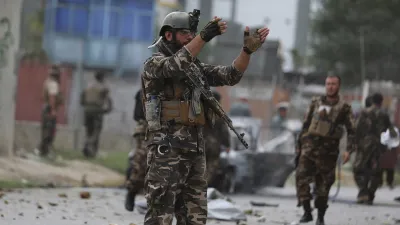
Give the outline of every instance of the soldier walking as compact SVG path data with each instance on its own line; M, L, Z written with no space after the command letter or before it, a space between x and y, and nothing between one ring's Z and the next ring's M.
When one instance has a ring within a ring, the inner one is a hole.
M126 185L127 189L127 193L125 201L125 208L129 211L133 211L135 203L135 198L138 193L143 189L144 185L147 157L147 149L145 143L145 136L147 128L147 124L145 116L143 111L142 96L142 90L139 90L136 95L135 98L136 101L134 111L134 119L136 123L135 131L133 135L136 141L136 149L132 156L129 157L129 167L127 177Z
M83 149L83 153L85 157L95 157L97 153L98 149L98 145L103 122L103 118L104 114L110 113L112 109L112 101L109 95L109 89L105 83L105 73L100 71L95 73L95 81L81 93L81 97L80 102L84 110L84 125L86 129L86 139L85 144Z
M171 224L175 213L177 224L206 224L207 216L207 182L205 174L206 163L204 145L204 135L203 128L206 124L212 125L216 115L206 103L199 88L192 88L186 75L194 75L199 78L205 86L201 88L210 92L210 86L236 85L240 80L249 63L251 54L256 51L264 42L269 32L267 28L260 29L250 35L248 26L244 33L244 44L238 57L228 66L214 66L199 62L197 57L205 45L215 37L226 32L227 26L220 18L215 17L196 35L200 12L195 9L192 13L180 12L172 12L165 17L159 34L161 38L152 46L157 46L159 51L145 62L142 77L145 99L144 109L148 127L147 141L148 154L147 169L145 183L146 197L148 208L144 221L144 225L165 224Z
M347 130L347 149L343 155L343 162L346 163L349 159L350 155L355 149L354 135L355 131L352 111L351 106L342 100L339 95L339 91L341 83L340 77L336 76L328 76L325 81L326 95L313 98L304 121L302 130L299 136L297 150L300 154L299 162L296 171L297 184L296 185L298 198L303 206L304 210L304 215L300 218L300 223L306 223L313 220L312 212L310 202L312 198L310 191L310 184L315 180L316 196L314 205L318 210L318 217L316 223L318 225L324 225L324 218L328 205L329 190L335 181L335 170L339 153L339 141L343 134L343 125Z
M219 168L221 148L227 149L230 148L230 134L229 130L227 126L221 119L217 118L214 127L207 126L204 128L205 140L206 164L206 169L207 179L209 186L215 178L215 174ZM221 98L220 94L217 92L213 92L214 95L218 102L220 102Z
M389 117L382 109L383 96L380 93L376 93L370 98L372 105L362 111L358 120L356 130L356 137L358 148L353 166L353 170L354 178L359 189L359 192L357 198L357 203L362 204L368 204L372 205L375 197L375 193L381 182L380 165L379 165L381 153L385 151L387 147L380 143L380 139L381 133L389 129L391 138L395 138L397 134L393 126L390 121Z
M41 135L41 141L39 147L39 151L41 156L47 156L52 145L53 144L56 132L57 116L57 111L59 107L63 104L63 99L62 94L60 90L60 68L54 64L50 69L48 78L45 80L43 88L43 94L45 102L42 112Z

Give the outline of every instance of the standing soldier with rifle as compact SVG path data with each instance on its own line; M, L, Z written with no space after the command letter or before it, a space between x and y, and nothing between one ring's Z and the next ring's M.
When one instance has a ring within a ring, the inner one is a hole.
M212 126L217 115L226 122L229 127L234 130L232 123L212 94L209 86L232 86L238 83L249 65L250 55L262 46L269 32L267 28L260 29L250 35L248 26L244 33L244 43L239 55L230 66L217 66L201 63L197 57L205 45L215 37L226 32L227 26L220 18L215 17L196 35L200 11L195 9L192 13L180 12L172 12L165 17L159 34L161 38L152 46L157 46L159 51L145 62L142 77L145 116L148 124L147 142L148 154L148 164L145 183L146 197L148 208L144 221L144 225L165 224L171 224L175 213L177 224L206 224L207 216L207 181L205 175L205 155L203 126ZM248 146L241 135L234 131L245 145Z
M318 217L316 223L318 225L324 225L324 216L328 206L329 191L335 180L335 170L339 153L339 143L343 133L343 126L345 126L347 131L347 149L343 155L343 164L348 161L351 153L356 149L354 137L355 131L352 111L351 106L343 101L339 96L339 92L341 81L339 76L328 76L325 81L326 95L313 98L304 121L302 130L299 136L297 148L296 150L300 155L296 172L296 181L297 195L304 209L304 214L300 220L300 223L306 223L313 220L312 212L310 202L312 198L310 191L310 184L315 180L316 190L316 198L313 205L318 209Z
M135 198L139 191L143 190L144 184L146 167L147 157L147 149L145 145L145 136L147 128L147 124L145 116L143 111L142 96L142 90L140 89L137 93L135 97L134 119L136 123L135 131L133 135L136 141L136 149L132 156L129 157L129 168L127 174L127 182L126 180L127 193L125 201L125 208L129 211L133 211L135 202Z
M109 93L109 89L106 85L104 80L105 76L104 72L95 72L95 81L81 93L81 97L80 102L84 109L84 123L86 130L86 138L85 145L83 150L83 154L87 157L95 157L97 153L98 149L98 145L103 122L103 118L104 114L110 113L112 109L112 101Z

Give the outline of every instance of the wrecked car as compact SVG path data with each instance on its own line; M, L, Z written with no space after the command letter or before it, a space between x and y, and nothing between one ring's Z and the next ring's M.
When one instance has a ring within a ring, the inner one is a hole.
M238 192L253 193L256 189L268 186L283 187L287 179L295 169L294 163L295 155L295 144L296 138L301 129L302 124L300 120L290 119L284 124L285 129L278 135L269 135L271 129L262 126L262 120L250 117L232 117L232 122L239 133L245 133L244 139L249 143L249 149L245 149L243 145L237 140L236 136L232 132L231 146L231 150L221 152L220 166L215 179L210 185L225 193L233 193Z

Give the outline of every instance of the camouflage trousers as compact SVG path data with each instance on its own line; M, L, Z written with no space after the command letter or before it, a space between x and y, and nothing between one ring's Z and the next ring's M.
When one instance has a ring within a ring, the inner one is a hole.
M84 119L84 123L86 130L86 137L84 150L84 154L87 156L92 156L92 157L96 155L98 150L98 145L100 137L102 127L103 119L103 115L99 113L85 113Z
M52 145L54 141L56 130L57 118L51 115L50 113L50 109L47 105L43 110L42 113L41 134L41 141L39 147L40 154L45 157L49 152Z
M360 201L366 201L375 198L375 193L379 186L381 182L380 166L379 162L380 157L380 153L377 146L372 144L366 145L361 143L357 152L353 165L353 171L354 179L359 189L359 192L357 198Z
M207 216L207 182L205 176L205 167L206 165L204 153L200 153L196 150L191 151L187 150L173 148L159 149L157 145L150 145L148 151L148 164L145 183L145 195L147 202L148 210L145 216L145 225L153 225L157 224L168 225L172 224L174 212L176 217L178 225L184 224L201 225L206 224Z
M335 169L337 164L337 160L339 152L338 147L339 145L339 141L333 140L315 139L307 138L302 141L302 148L298 166L296 170L296 186L298 198L301 202L310 200L312 199L312 195L310 191L310 184L315 182L315 196L316 194L315 205L316 208L323 207L321 208L327 207L327 203L330 189L335 181Z
M146 169L147 165L147 150L143 144L144 140L144 134L140 135L136 135L135 137L136 141L136 147L137 147L135 152L129 163L130 170L129 172L129 176L126 182L126 186L128 190L134 193L138 193L139 192L143 189L145 180Z

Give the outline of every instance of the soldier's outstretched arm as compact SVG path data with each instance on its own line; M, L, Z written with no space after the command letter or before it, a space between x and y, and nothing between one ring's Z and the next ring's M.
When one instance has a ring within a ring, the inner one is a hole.
M212 66L214 65L203 64L204 71L210 86L223 86L225 85L232 86L238 83L241 79L249 64L250 60L250 55L258 50L262 45L265 41L269 33L269 28L264 28L256 30L251 36L250 33L249 27L246 27L244 33L244 41L243 46L237 58L233 61L232 65L226 66Z
M346 147L347 152L351 153L355 151L357 149L356 140L356 128L355 126L353 112L351 106L347 104L345 104L343 109L345 114L344 115L344 124L346 128L347 132L347 149Z

